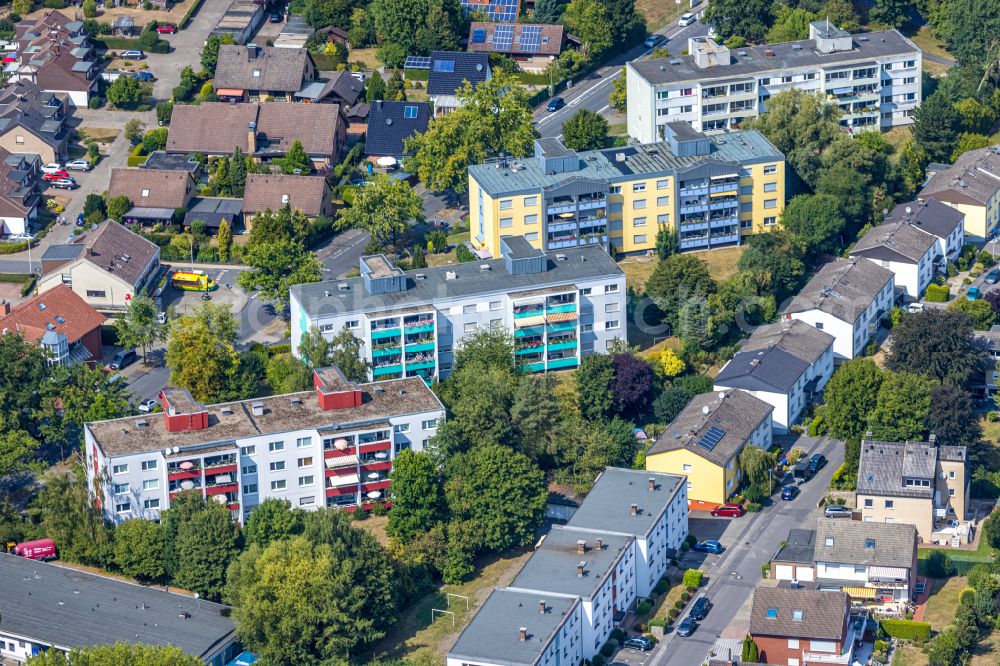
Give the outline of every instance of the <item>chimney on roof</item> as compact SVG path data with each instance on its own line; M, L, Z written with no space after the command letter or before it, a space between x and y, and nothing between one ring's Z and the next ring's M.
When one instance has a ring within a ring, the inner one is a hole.
M584 570L586 565L586 561L578 561L577 568L577 577L584 577Z
M650 477L649 479L648 477L648 490L651 491L655 491L656 488L655 479L654 477Z
M632 503L630 506L630 515L633 516L637 516L638 508L638 507L637 503Z
M873 435L872 431L867 431L865 434L865 442L870 444L873 440Z
M928 442L931 447L936 447L937 445L937 440L936 435L935 433L931 433L928 438Z
M527 628L525 627L520 627L519 630L519 640L523 642L527 640Z
M3 300L0 304L0 313L5 316L10 314L11 310L11 305L7 300Z
M257 143L256 139L257 135L257 126L256 122L250 122L248 125L248 138L247 142L248 150L248 154L252 155L256 153L257 149Z
M602 550L603 548L603 538L598 536L595 540L595 549L598 550Z
M546 604L544 600L540 600L539 603L539 613L541 614L545 614L546 612Z
M254 60L258 57L259 53L259 49L256 43L247 43L247 49L248 61Z

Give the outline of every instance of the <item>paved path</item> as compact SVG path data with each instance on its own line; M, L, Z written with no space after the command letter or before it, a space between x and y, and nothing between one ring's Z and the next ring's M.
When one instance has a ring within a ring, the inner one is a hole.
M162 36L171 46L171 52L166 54L148 54L147 61L150 70L157 78L153 87L153 96L157 101L170 100L172 89L179 84L181 72L186 66L190 66L196 71L200 70L200 55L205 41L231 3L231 0L206 0L187 28L172 35Z
M949 67L953 67L956 63L956 59L923 52L923 58L926 60Z

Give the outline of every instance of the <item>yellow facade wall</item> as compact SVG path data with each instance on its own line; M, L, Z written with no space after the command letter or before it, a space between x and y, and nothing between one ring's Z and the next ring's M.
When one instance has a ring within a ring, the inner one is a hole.
M646 456L646 469L652 471L686 475L688 480L688 497L691 502L699 501L720 504L725 502L729 494L726 490L727 474L724 468L686 449L679 449Z

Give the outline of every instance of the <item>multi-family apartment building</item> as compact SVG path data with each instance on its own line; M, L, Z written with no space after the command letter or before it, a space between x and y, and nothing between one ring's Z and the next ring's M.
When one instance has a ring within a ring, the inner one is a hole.
M747 235L765 231L777 225L785 200L785 157L757 131L734 132L713 138L692 130L688 123L679 122L668 125L662 141L602 150L574 152L552 137L536 140L533 158L501 159L469 167L470 235L473 246L494 257L501 256L500 240L507 236L524 236L536 249L551 250L591 244L614 247L618 253L648 252L655 249L659 229L674 229L678 233L681 251L740 244Z
M856 639L861 638L851 619L851 604L847 594L842 592L802 589L783 582L777 587L759 587L754 589L748 629L748 634L757 646L762 660L772 664L806 665L819 664L852 664Z
M852 35L825 21L811 22L808 40L730 49L706 37L690 38L687 55L628 62L626 69L628 105L627 124L629 135L644 143L663 139L666 124L683 120L702 132L716 132L730 129L765 112L769 97L791 88L819 94L842 111L841 126L852 129L884 129L912 123L912 115L921 101L921 50L896 30Z
M918 195L920 201L936 200L951 207L964 214L964 233L970 242L982 242L996 238L1000 224L1000 144L967 152L959 156L953 165L928 165L928 173L933 174Z
M685 477L610 467L598 477L590 493L566 526L555 526L546 535L509 587L495 590L463 632L446 658L448 666L524 666L574 664L593 657L639 598L647 596L666 571L668 561L676 553L688 532L688 512Z
M969 480L967 472L967 454L965 446L938 446L935 435L931 434L928 442L874 442L869 432L861 447L856 490L856 504L864 522L885 523L903 523L913 525L922 541L929 542L934 540L933 534L946 526L949 520L960 521L965 519L969 494Z
M462 338L480 329L498 325L514 333L518 366L527 373L577 367L583 355L604 351L617 339L626 340L625 276L611 257L599 247L588 246L547 253L534 248L522 238L515 237L503 240L503 258L403 271L381 255L361 257L361 276L357 278L293 286L290 295L292 351L298 355L302 335L314 328L330 338L347 329L363 342L363 353L374 379L420 376L428 380L449 375L454 353Z
M936 273L943 270L945 265L938 255L939 238L902 220L895 220L869 229L850 250L850 257L865 259L891 271L894 276L894 284L904 292L907 298L915 301L920 299Z
M784 312L784 320L798 319L834 336L834 355L837 360L850 360L863 353L866 345L876 337L881 318L887 315L896 299L894 272L873 262L852 257L846 260L834 260L824 265L793 299Z
M422 380L412 378L364 384L350 384L336 368L323 368L314 373L315 391L289 394L206 406L194 400L186 389L166 388L161 393L163 412L90 423L84 427L88 482L109 521L121 522L130 518L157 519L179 492L195 491L229 507L237 520L245 520L254 507L267 498L280 498L301 509L364 506L387 497L393 459L404 449L422 450L445 414L443 406Z

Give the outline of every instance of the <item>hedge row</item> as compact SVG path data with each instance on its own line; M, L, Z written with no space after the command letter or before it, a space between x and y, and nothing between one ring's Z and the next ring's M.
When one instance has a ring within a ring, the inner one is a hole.
M178 29L183 29L187 27L204 2L204 0L195 0L181 19L178 24Z
M28 249L28 241L13 243L6 243L0 244L0 255L6 255L19 253Z
M939 285L932 283L927 286L925 297L928 302L947 302L949 297L949 288L945 285Z
M888 636L895 638L905 640L912 640L923 641L928 639L930 635L931 625L926 622L919 622L911 620L887 619L883 619L880 623Z
M22 297L27 297L34 289L38 279L37 275L31 275L22 287L20 292Z
M29 278L29 274L14 274L0 273L0 282L5 283L13 283L22 284Z

